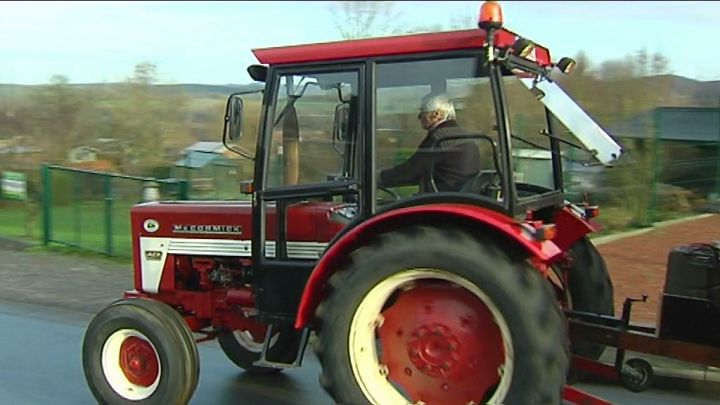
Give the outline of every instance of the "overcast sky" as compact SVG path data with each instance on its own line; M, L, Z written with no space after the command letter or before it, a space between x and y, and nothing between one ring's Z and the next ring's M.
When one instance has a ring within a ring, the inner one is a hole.
M73 83L122 81L131 74L136 64L147 61L157 65L161 83L201 83L212 84L247 83L251 81L245 70L249 64L257 63L250 49L255 48L341 40L331 9L332 2L190 2L0 2L0 83L35 84L47 83L53 74L63 74ZM660 52L669 59L672 73L700 80L720 80L720 52L712 45L720 36L720 2L630 2L501 1L506 27L550 48L553 57L572 56L583 49L594 63L627 56L642 48L651 53ZM394 2L394 10L399 16L397 23L412 27L440 24L447 25L460 19L476 18L481 1L463 2L432 1L420 2Z

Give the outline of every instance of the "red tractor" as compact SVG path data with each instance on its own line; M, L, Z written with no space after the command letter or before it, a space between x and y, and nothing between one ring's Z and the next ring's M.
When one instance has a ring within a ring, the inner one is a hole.
M594 206L570 204L563 195L563 164L573 158L607 165L618 158L622 149L549 76L555 68L567 74L574 63L569 57L553 63L548 49L503 28L500 8L494 1L483 4L477 29L378 38L253 50L260 63L247 69L253 79L264 84L261 94L233 94L228 99L224 140L226 146L254 161L254 178L240 185L247 199L233 202L172 201L139 204L131 210L135 288L99 313L88 326L83 345L83 364L89 387L99 402L172 404L189 402L200 375L196 343L215 338L229 359L249 373L272 373L300 365L309 341L323 366L319 381L338 404L469 404L473 403L546 404L561 402L571 353L598 359L604 346L569 342L563 308L613 315L613 290L604 262L586 235L596 230ZM424 135L417 122L419 100L427 93L447 93L466 132L454 137L477 146L482 164L460 189L418 193L412 186L399 188L378 187L377 171L404 160ZM255 153L242 148L252 123L247 117L259 112Z

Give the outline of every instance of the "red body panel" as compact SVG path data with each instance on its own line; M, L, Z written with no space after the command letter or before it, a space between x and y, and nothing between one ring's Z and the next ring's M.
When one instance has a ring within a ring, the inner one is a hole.
M246 308L254 307L252 292L249 288L245 289L236 289L226 290L217 288L209 291L187 291L179 290L171 292L161 292L157 294L149 294L136 291L128 291L124 292L124 298L148 298L158 300L174 307L182 307L186 313L184 317L189 328L194 332L198 332L210 325L235 330L252 330L256 328L264 327L251 318L245 316L235 307Z
M368 58L387 56L433 52L450 51L464 49L482 49L486 39L485 31L478 29L387 37L291 46L256 49L252 50L260 63L272 65ZM501 47L505 47L513 44L517 38L517 34L505 29L500 29L495 36L495 45ZM536 44L535 57L537 62L543 66L548 66L551 62L549 50Z
M134 257L135 290L125 292L125 298L146 297L156 299L174 307L180 307L187 323L193 332L200 332L210 326L235 330L251 330L262 336L266 326L257 323L256 318L248 317L239 308L254 309L253 288L239 285L229 286L218 285L209 278L209 273L217 267L217 259L211 254L200 256L168 253L163 265L158 291L150 294L142 289L142 253L140 247L140 237L176 239L225 239L250 241L252 237L252 206L250 202L204 202L157 202L141 204L132 208L131 217ZM329 202L312 202L293 205L288 210L287 240L298 242L327 242L344 226L330 220L328 213L340 204ZM276 215L274 205L267 208L267 238L273 240L276 234ZM225 257L226 262L233 266L236 272L253 265L250 257ZM146 220L154 220L157 226L144 227ZM194 279L193 285L189 290L186 282ZM214 226L219 226L219 233L212 233ZM194 232L198 226L205 226L200 232ZM207 339L213 337L212 332L208 332Z
M394 221L401 221L405 223L413 223L415 218L431 215L438 216L451 216L465 219L470 223L481 223L509 236L539 261L547 263L560 256L561 250L551 241L538 242L533 240L521 223L500 213L480 207L456 204L429 204L390 211L372 218L360 224L344 235L329 248L317 264L306 285L299 307L295 327L303 329L312 318L315 309L322 297L321 293L326 282L336 269L336 264L340 258L347 254L356 246L376 233L384 224Z
M192 238L247 240L252 240L252 207L250 202L156 202L137 205L131 209L131 219L134 257L135 289L141 291L141 267L140 237L173 238L194 239ZM312 242L328 242L343 226L328 219L328 214L331 209L340 204L329 202L312 202L293 205L288 210L287 240L291 241ZM204 225L238 226L241 230L239 234L220 234L177 232L173 228L177 225L191 226ZM276 237L276 221L275 208L271 206L267 210L267 227L266 234L269 241ZM168 259L163 275L161 285L166 292L172 281L174 264ZM156 231L150 232L143 228L143 224L148 218L158 222L159 226Z
M134 237L144 236L161 237L179 237L173 229L173 225L233 225L242 227L241 236L220 234L216 235L201 233L196 234L184 232L182 237L200 237L208 239L251 239L252 233L252 207L250 202L157 202L137 205L131 209L132 232ZM328 222L327 215L330 209L340 204L329 202L310 202L293 205L289 208L288 217L288 239L296 241L328 241L326 229L318 230L317 221ZM276 230L275 208L271 205L267 210L268 219L267 235L269 239L274 238ZM149 232L143 229L142 224L147 219L156 219L160 225L159 229L154 232Z
M578 240L587 234L597 231L599 227L594 223L584 219L578 214L568 207L565 207L557 213L554 220L557 230L556 237L552 240L561 250L566 251Z

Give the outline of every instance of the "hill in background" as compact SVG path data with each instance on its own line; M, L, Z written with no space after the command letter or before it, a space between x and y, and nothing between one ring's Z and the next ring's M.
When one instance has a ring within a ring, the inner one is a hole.
M692 104L699 106L716 106L720 104L720 81L700 81L676 75L659 75L631 79L640 81L643 86L654 87L663 87L671 89L674 97L678 97L686 100ZM262 89L263 85L259 83L217 85L193 83L185 83L183 84L169 84L153 85L156 89L166 94L181 92L192 98L200 98L207 97L214 98L219 96L226 97L233 92L257 90ZM0 83L0 104L4 99L22 97L45 85L29 85L7 84ZM112 88L122 83L85 83L83 84L70 84L70 88L85 89L95 89Z
M226 96L234 92L256 90L263 88L263 85L258 83L217 85L188 83L190 84L169 84L155 85L154 87L165 93L172 93L180 91L192 97L213 96L221 95ZM17 97L26 95L37 89L48 85L30 85L6 84L0 83L0 98L9 96L13 97ZM83 89L99 89L116 87L123 83L83 83L81 84L70 84L70 88Z

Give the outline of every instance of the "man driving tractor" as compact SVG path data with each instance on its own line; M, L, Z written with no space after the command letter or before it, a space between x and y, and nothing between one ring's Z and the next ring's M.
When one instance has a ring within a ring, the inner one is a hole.
M455 109L452 101L444 94L435 94L431 93L422 98L420 111L417 117L423 129L428 131L415 153L404 162L396 166L380 171L378 178L378 185L386 187L391 187L413 185L419 185L419 192L444 191L459 191L471 176L475 175L478 171L480 166L480 157L477 146L471 141L458 139L443 139L468 133L457 124ZM431 183L434 174L435 188Z

